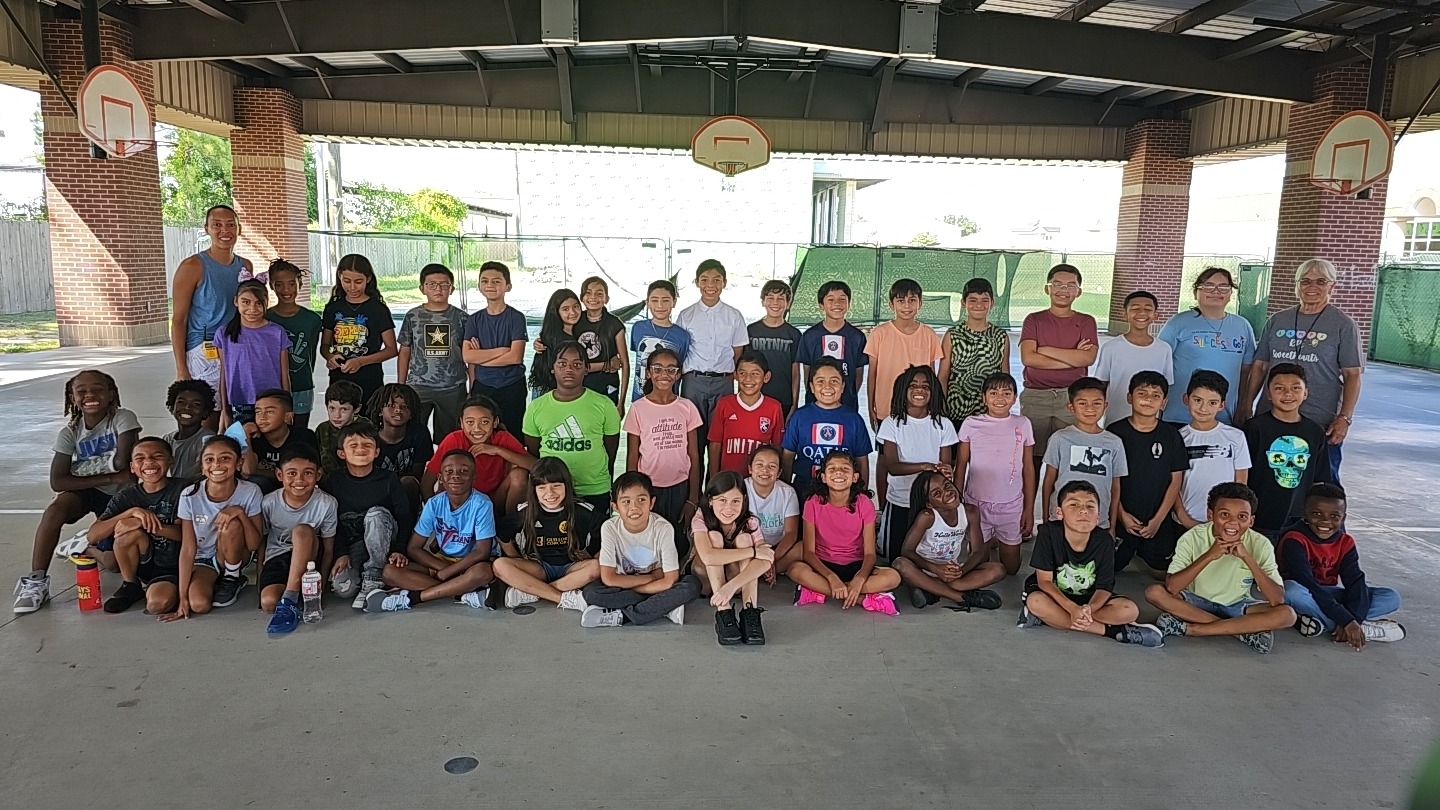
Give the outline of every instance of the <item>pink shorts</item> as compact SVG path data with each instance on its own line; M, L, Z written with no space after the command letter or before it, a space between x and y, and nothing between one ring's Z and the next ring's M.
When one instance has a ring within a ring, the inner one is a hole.
M1022 541L1020 530L1024 508L1024 500L1023 496L1006 503L974 502L980 517L982 536L985 540L996 540L1005 545L1019 545Z

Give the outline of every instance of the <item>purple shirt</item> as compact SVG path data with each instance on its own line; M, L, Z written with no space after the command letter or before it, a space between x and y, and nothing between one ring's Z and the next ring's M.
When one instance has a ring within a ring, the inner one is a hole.
M238 341L230 342L223 326L215 333L215 343L221 350L226 399L230 405L253 405L258 393L267 389L283 387L281 373L282 351L287 353L292 344L290 337L284 328L273 322L266 322L263 326L252 328L242 326Z

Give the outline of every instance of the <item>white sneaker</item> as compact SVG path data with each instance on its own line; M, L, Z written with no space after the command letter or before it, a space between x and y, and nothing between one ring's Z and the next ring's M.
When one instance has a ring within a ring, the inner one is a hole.
M1405 639L1406 632L1403 625L1393 620L1381 619L1382 620L1365 621L1361 623L1362 630L1367 641L1380 642L1393 642Z
M388 591L377 589L370 593L363 602L362 606L365 612L393 612L410 610L412 606L410 601L408 592L403 590Z
M505 608L512 609L522 605L534 603L538 601L538 597L524 592L512 587L507 589L505 599Z
M39 610L50 598L49 589L50 578L46 576L40 577L23 576L18 581L14 591L16 598L14 604L14 613L19 614L32 613Z
M624 614L619 610L608 610L592 605L585 608L581 617L581 626L586 628L609 627L620 627L624 621Z
M562 593L561 598L558 604L558 608L568 610L583 611L588 608L588 604L585 600L580 590L570 590Z
M362 610L366 609L366 599L373 592L386 589L383 582L369 578L364 577L351 605L353 609Z
M333 578L331 584L333 593L343 599L353 598L360 589L354 571L348 569Z
M667 613L667 618L673 623L677 625L684 625L685 607L686 606L682 605Z
M70 538L60 541L57 545L55 555L61 558L69 558L82 555L90 546L87 530L81 530Z
M457 601L471 608L480 609L487 607L485 603L489 593L489 588L463 593L457 597Z

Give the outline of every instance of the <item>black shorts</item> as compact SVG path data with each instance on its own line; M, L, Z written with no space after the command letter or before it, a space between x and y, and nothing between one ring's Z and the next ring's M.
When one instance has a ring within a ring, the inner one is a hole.
M1174 554L1179 536L1183 533L1181 527L1171 519L1167 519L1158 527L1155 537L1147 539L1135 537L1117 525L1115 533L1117 544L1115 555L1115 568L1117 572L1126 567L1133 558L1138 556L1144 564L1153 570L1167 571Z
M293 552L286 552L267 559L258 576L257 587L262 590L268 587L276 585L285 586L288 582Z
M842 564L829 562L822 559L820 562L843 581L847 584L853 580L858 573L864 561L858 561ZM824 574L824 571L818 573Z
M139 562L137 569L137 575L142 584L147 586L152 583L165 581L178 582L180 542L151 536L149 548L146 554Z

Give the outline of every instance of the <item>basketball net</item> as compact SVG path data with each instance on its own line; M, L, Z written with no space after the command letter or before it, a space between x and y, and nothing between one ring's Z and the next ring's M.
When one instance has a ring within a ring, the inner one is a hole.
M114 157L121 158L129 157L151 148L158 148L158 140L128 139L115 139L115 151L107 153Z
M715 164L716 169L722 172L721 192L736 192L737 186L736 175L749 167L747 163L736 161L720 161Z

